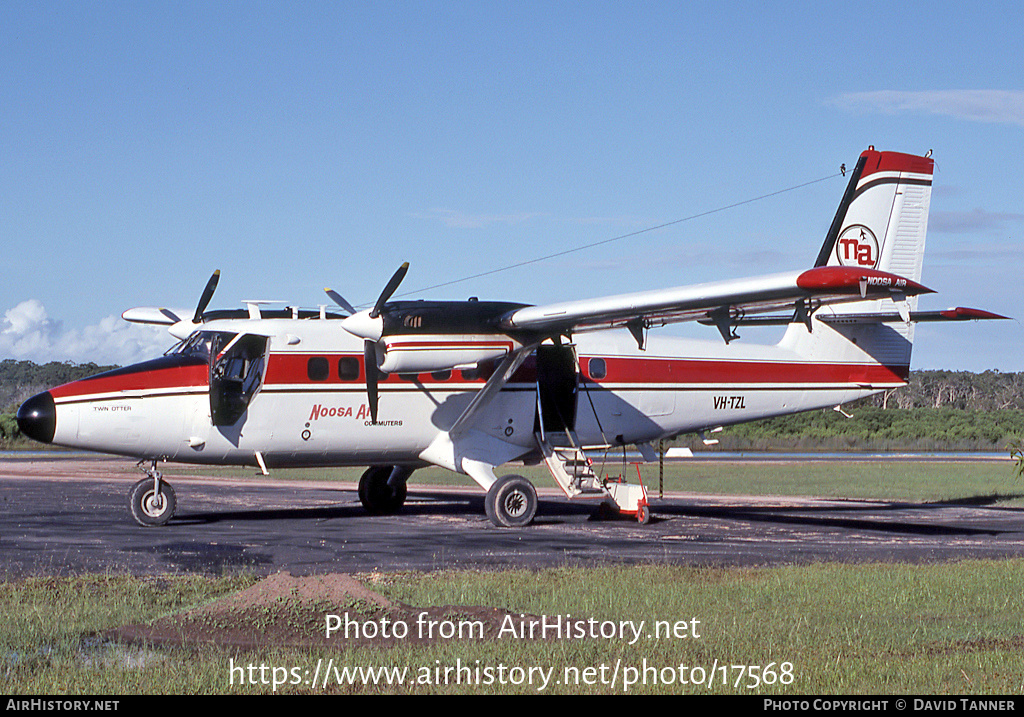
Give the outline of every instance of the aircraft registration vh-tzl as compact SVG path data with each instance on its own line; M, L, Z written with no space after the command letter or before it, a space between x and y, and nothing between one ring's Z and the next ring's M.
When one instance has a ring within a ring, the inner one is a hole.
M648 461L655 459L654 441L773 416L832 407L907 383L915 322L1006 318L976 309L917 311L923 259L933 172L932 158L870 149L862 152L813 267L800 271L539 306L490 301L390 301L409 266L398 269L371 310L357 311L335 292L326 290L341 310L268 309L257 301L240 310L207 311L220 274L213 274L194 313L139 307L122 314L127 321L163 325L181 342L159 358L60 386L28 399L17 412L21 432L37 441L137 458L148 474L129 491L130 513L141 526L164 525L174 514L177 498L157 468L160 461L273 468L291 466L368 466L359 483L359 499L371 514L393 513L402 507L411 473L431 464L470 476L486 493L486 514L497 527L531 524L538 504L535 486L519 475L496 476L495 469L511 461L544 462L568 498L595 497L644 523L651 516L644 486L603 478L590 468L592 451L635 445ZM649 328L693 320L716 328L722 339L699 341L647 335ZM736 343L738 326L774 324L787 327L778 345Z

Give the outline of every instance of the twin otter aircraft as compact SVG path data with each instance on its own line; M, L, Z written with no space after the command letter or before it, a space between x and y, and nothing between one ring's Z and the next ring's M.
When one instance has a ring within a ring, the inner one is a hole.
M569 498L596 497L645 523L650 515L645 487L604 478L594 472L587 453L635 444L646 459L654 459L653 441L736 423L842 404L907 382L915 322L1004 318L978 309L917 312L917 296L931 291L920 284L933 170L933 159L870 149L862 153L813 267L802 271L539 306L487 301L389 301L409 266L397 271L371 310L356 311L334 291L327 292L342 310L264 309L257 301L238 311L206 311L220 274L214 273L192 317L161 308L133 308L122 315L127 321L165 325L180 342L163 357L60 386L28 399L17 412L20 431L41 442L140 458L148 473L130 492L130 514L143 526L166 524L175 511L176 496L157 468L159 460L260 467L369 465L359 483L359 498L369 513L392 513L404 505L407 478L419 467L435 465L472 477L486 492L486 515L497 526L525 526L533 520L538 498L532 483L519 475L496 476L494 469L510 461L543 462ZM722 335L707 342L648 336L649 328L696 320ZM736 344L738 326L787 325L782 341L773 347Z

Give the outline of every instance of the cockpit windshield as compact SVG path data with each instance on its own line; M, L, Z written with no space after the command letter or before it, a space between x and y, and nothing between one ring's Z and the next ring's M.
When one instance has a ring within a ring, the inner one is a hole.
M211 345L215 337L225 332L200 331L196 331L183 341L174 346L168 353L203 359L205 361L209 361ZM225 334L231 338L235 334Z
M200 359L210 362L210 350L215 342L221 347L226 345L239 334L223 331L197 331L181 342L171 348L168 352Z

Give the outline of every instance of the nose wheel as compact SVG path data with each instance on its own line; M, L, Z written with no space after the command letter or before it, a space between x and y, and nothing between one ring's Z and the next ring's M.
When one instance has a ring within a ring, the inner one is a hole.
M134 520L143 527L152 527L165 525L173 516L176 506L176 499L174 491L170 484L162 480L162 475L156 468L156 460L147 471L147 477L134 484L129 494L129 509Z

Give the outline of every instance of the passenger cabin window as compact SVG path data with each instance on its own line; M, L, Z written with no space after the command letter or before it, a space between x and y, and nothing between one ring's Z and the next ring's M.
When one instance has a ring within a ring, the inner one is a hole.
M358 380L360 371L359 362L355 357L341 357L338 362L338 378L343 381L354 381Z
M591 379L598 380L606 378L607 374L607 368L606 361L601 358L591 358L588 363L588 372Z
M328 378L330 371L329 363L326 357L311 357L307 363L307 375L310 381L323 381Z
M442 370L431 373L432 378L437 381L447 381L451 378L452 374L452 370Z

